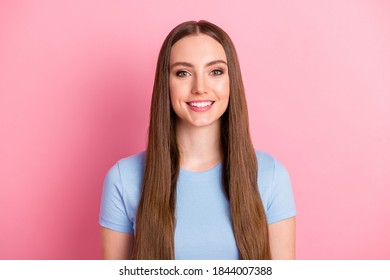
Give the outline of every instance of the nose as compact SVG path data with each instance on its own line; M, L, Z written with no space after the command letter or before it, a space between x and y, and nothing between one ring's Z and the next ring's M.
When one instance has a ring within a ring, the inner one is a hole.
M207 80L201 75L196 75L194 79L193 80L192 88L191 92L194 94L204 94L208 92L207 87Z

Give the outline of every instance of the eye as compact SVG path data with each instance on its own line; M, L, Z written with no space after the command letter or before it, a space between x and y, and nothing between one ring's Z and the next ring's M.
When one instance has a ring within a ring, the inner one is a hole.
M190 73L186 71L181 70L176 72L176 76L181 77L185 77L190 75Z
M223 71L219 69L216 69L211 71L211 75L218 76L223 74Z

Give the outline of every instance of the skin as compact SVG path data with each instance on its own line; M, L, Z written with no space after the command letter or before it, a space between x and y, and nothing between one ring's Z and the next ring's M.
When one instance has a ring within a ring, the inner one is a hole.
M108 260L122 260L131 258L131 250L133 242L133 234L124 233L115 231L101 226L101 228L102 255L103 259Z
M229 78L226 54L222 46L212 38L206 35L198 35L194 36L188 36L180 40L172 47L171 54L170 89L171 100L173 108L178 117L176 132L180 151L181 163L181 167L190 171L203 171L211 168L221 161L221 152L219 135L220 127L220 118L227 108L229 99ZM214 102L209 110L205 112L194 112L187 103L191 101L200 101L203 100L210 100Z
M229 76L226 55L222 45L207 35L201 34L199 35L187 36L176 42L171 51L170 72L170 95L173 108L178 117L176 132L180 153L180 167L195 172L208 170L218 164L222 158L220 143L220 118L227 108L229 99ZM270 246L273 259L295 259L295 217L269 225ZM103 254L103 259L129 259L134 235L118 232L102 227L101 230ZM189 102L207 100L214 102L208 111L198 112L190 109Z

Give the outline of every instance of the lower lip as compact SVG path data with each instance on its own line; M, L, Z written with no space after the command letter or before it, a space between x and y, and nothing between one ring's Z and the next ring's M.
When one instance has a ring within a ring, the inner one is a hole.
M187 104L192 111L199 112L205 112L209 110L210 110L214 103L211 104L211 105L204 107L198 107L192 106L188 104Z

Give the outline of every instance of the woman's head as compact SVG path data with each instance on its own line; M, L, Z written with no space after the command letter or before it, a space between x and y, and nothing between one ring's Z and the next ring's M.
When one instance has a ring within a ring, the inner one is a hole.
M226 55L222 45L208 35L201 34L187 36L181 39L174 44L171 50L170 59L170 77L169 81L170 93L170 98L173 110L176 114L176 128L183 127L203 127L205 126L212 127L218 132L221 115L225 112L229 102L229 76Z
M227 73L224 73L228 79L227 80L228 94L228 100L224 107L234 111L241 110L242 98L244 98L244 91L240 69L237 54L232 41L225 31L217 26L207 21L188 21L176 26L168 35L163 43L159 54L156 72L153 96L154 104L152 101L152 110L159 106L161 110L159 117L165 120L170 119L173 125L176 118L177 109L181 109L174 105L172 108L172 93L176 93L172 91L172 64L178 61L172 61L172 56L179 44L181 45L184 39L189 40L196 37L200 38L204 37L206 42L211 37L216 44L220 46L224 53L216 56L222 58L221 60L225 60L226 64ZM188 100L208 99L206 97L196 98L189 98ZM165 107L163 110L161 106Z

